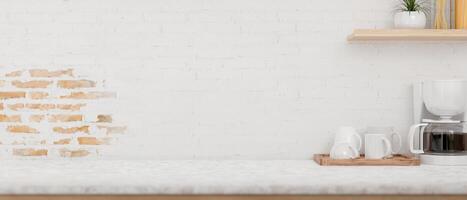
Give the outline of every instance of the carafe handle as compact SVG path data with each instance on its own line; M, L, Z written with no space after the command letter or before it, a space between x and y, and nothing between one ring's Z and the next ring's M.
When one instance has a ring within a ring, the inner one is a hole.
M416 130L421 127L425 127L429 124L425 123L420 123L422 124L416 124L411 126L409 132L409 146L411 153L416 154L420 154L424 153L423 148L423 143L419 143L421 144L420 149L415 149L414 146L414 138ZM421 135L419 139L423 139L423 132L419 135Z

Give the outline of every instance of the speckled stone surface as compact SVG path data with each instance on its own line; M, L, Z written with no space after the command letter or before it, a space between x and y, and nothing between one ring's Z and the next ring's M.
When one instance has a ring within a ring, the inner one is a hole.
M0 194L467 194L467 167L426 166L412 167L323 167L319 166L312 161L167 161L129 160L123 161L109 160L83 161L79 160L69 161L17 160L19 161L0 161Z

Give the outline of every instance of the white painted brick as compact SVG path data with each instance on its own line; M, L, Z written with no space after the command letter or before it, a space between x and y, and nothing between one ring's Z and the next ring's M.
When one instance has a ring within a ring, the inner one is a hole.
M97 21L100 23L138 23L142 21L146 18L144 18L142 13L138 12L110 12L108 13L104 13L97 16Z
M92 12L82 12L76 11L70 10L72 11L66 11L58 13L54 16L54 22L59 23L94 23L98 22L98 13Z
M164 24L162 29L164 33L170 33L168 34L178 33L178 34L182 33L186 34L189 33L193 34L206 32L209 33L239 33L241 32L241 28L242 27L237 24L231 23L208 23L210 22L202 23L198 23L194 22L196 23L188 23L178 24L174 23L170 24Z
M67 0L17 0L0 2L0 71L13 68L52 68L75 67L83 74L101 79L105 77L108 87L115 88L119 95L119 102L99 107L117 113L129 127L129 136L118 140L120 146L105 147L95 157L114 158L200 159L212 158L235 159L309 159L313 153L328 151L336 126L349 125L362 129L372 125L393 125L404 136L411 122L410 85L415 80L442 78L467 78L466 58L467 48L465 44L449 43L409 43L401 42L348 44L344 38L355 28L391 28L393 11L396 1L354 0L338 0L333 2L309 0L159 0ZM0 156L9 152L0 146Z
M143 13L143 18L145 22L154 23L180 23L187 22L188 18L187 13L181 12L147 12Z
M292 33L296 32L296 26L295 24L281 23L267 22L263 22L265 23L245 23L241 25L242 29L242 32L249 33Z
M260 22L277 22L279 21L279 17L277 11L271 10L273 11L240 11L232 12L232 20L236 23L242 23L249 22L247 23L255 22L259 23Z
M186 14L186 18L187 18L189 23L209 22L214 23L224 23L231 22L232 20L232 12L224 11L219 11L211 10L209 11L203 10L199 12L189 12Z

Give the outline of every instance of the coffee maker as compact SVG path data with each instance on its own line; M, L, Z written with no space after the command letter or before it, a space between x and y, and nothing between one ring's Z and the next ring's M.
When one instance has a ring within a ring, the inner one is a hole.
M415 125L411 126L409 133L409 143L410 151L415 154L420 154L421 164L440 165L467 165L467 123L465 122L467 119L467 81L463 80L432 80L415 83L413 92L414 96L413 100L414 118Z

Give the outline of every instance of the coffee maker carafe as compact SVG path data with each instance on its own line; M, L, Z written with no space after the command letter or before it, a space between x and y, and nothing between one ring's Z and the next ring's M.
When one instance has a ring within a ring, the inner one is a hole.
M414 117L416 124L411 127L409 133L409 143L410 151L415 154L420 154L421 164L446 165L467 165L467 125L464 120L466 119L467 89L467 82L463 80L435 80L433 81L424 81L414 85Z

